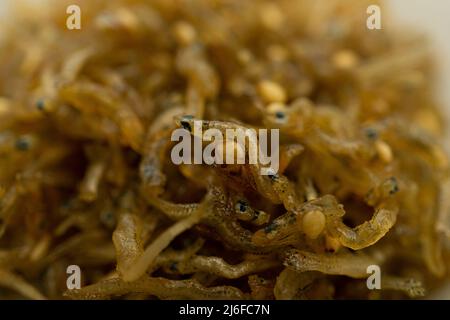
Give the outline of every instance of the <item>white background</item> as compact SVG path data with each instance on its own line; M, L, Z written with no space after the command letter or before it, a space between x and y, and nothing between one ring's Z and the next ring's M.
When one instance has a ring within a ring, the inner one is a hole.
M450 124L450 0L387 0L386 3L391 13L390 17L393 22L399 25L408 27L412 30L426 33L432 39L439 67L440 85L438 92L442 102L447 111L447 117Z

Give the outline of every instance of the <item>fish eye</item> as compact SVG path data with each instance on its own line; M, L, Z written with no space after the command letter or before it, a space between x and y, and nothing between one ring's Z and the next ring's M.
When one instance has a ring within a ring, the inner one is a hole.
M248 206L248 205L245 201L241 200L239 200L236 205L236 209L241 212L245 212L247 210Z

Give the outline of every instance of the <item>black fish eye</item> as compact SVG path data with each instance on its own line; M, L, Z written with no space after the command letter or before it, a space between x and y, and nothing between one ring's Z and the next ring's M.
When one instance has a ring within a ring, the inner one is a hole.
M369 139L374 140L378 138L378 133L375 129L371 128L367 128L366 131L366 135Z
M390 180L392 183L392 187L390 191L389 192L391 195L397 193L399 190L397 179L395 177L391 177Z
M20 138L16 141L15 146L18 150L23 151L25 151L29 149L30 147L30 141L27 139L23 137L21 138Z
M181 120L180 123L183 128L189 131L191 131L191 127L190 123L184 120Z
M45 103L43 99L39 99L38 101L37 99L36 106L39 110L44 110L45 108Z
M275 230L277 227L278 226L274 223L270 224L264 228L264 231L266 234L271 232Z
M237 206L238 204L239 211L244 212L247 210L247 205L244 201L240 200L239 199Z
M281 111L277 111L275 114L275 115L277 119L284 119L285 117L285 113Z

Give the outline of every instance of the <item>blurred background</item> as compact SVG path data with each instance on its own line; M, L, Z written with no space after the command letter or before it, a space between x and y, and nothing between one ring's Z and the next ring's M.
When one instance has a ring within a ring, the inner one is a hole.
M385 25L386 28L393 27L407 28L416 31L425 33L431 39L436 59L439 66L437 75L439 78L437 92L439 98L447 111L447 121L450 121L450 24L450 1L446 0L385 0L389 14L389 20ZM450 142L450 133L448 133L449 140ZM450 144L447 148L450 149Z
M447 122L450 123L450 23L450 1L446 0L385 0L390 15L389 20L384 27L389 28L391 23L393 27L406 28L424 33L430 38L438 66L437 72L438 82L438 86L436 89L436 95L446 111ZM432 298L443 299L450 299L450 283L447 287L433 294ZM447 150L450 150L450 132L447 132Z
M442 105L444 105L447 111L447 120L450 124L450 37L450 0L382 0L387 8L382 13L382 26L384 29L395 28L410 30L423 33L430 39L435 52L435 56L439 66L437 77L438 77L436 93ZM44 1L59 1L57 0L0 0L0 25L1 23L1 17L7 13L7 1L16 3L25 2L37 4ZM448 148L450 151L450 133L448 133Z

